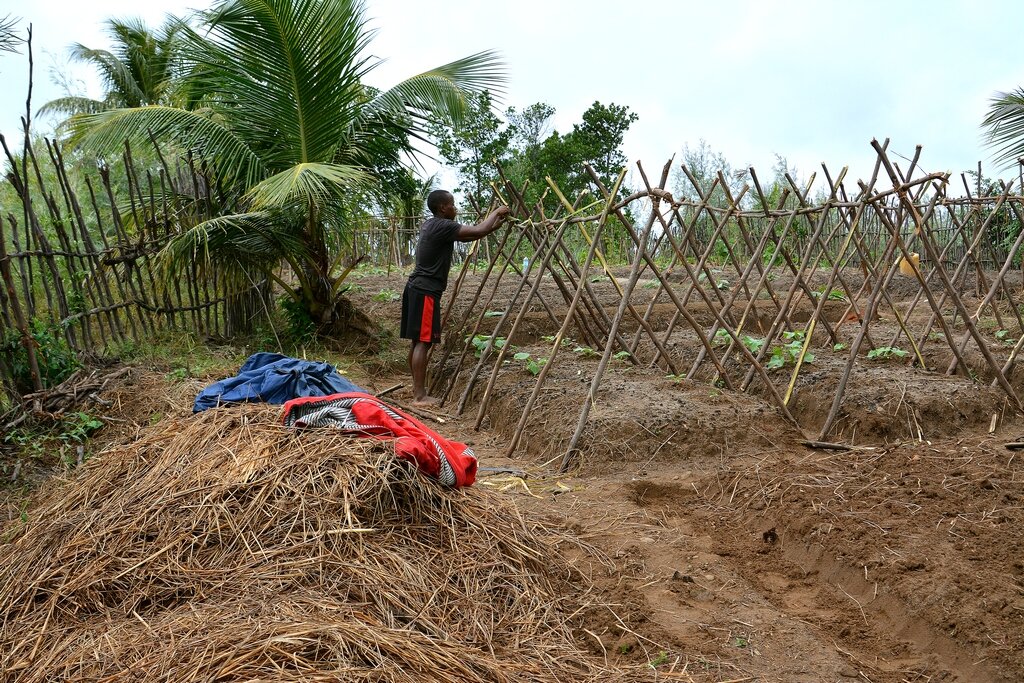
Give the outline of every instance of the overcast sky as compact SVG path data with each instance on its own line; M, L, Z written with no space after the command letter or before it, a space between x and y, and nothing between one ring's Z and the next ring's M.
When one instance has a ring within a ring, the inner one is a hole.
M825 163L833 173L849 164L851 178L868 176L874 159L870 139L891 137L891 151L909 157L920 143L924 170L962 172L983 161L987 175L996 173L982 139L980 125L993 92L1024 85L1024 61L1018 48L1019 3L997 0L980 3L953 0L856 2L740 0L719 2L518 0L514 2L369 0L366 11L377 33L371 51L387 60L372 74L371 83L383 87L426 69L484 49L499 49L507 63L510 79L501 107L545 102L556 108L555 128L565 132L595 100L628 106L639 117L625 138L624 153L656 172L671 155L704 140L738 169L751 165L767 177L778 153L805 177ZM140 16L155 26L167 15L210 6L202 0L74 0L0 0L0 15L12 14L34 24L36 67L34 102L38 105L61 94L47 73L55 64L66 69L66 46L76 41L91 47L107 47L101 24L108 17ZM24 99L27 65L24 56L0 54L0 77L5 85L0 111L0 133L16 138ZM74 71L98 97L98 87L85 69Z

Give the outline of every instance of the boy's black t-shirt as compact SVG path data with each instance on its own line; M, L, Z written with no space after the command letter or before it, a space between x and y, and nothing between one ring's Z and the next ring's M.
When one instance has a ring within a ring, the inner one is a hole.
M454 247L458 232L461 226L458 222L438 217L432 217L423 223L420 229L415 255L415 267L408 281L410 285L420 290L440 296L446 288Z

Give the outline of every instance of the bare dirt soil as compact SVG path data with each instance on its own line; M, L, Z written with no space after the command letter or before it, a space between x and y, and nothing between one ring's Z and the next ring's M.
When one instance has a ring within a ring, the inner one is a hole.
M666 680L725 681L1007 682L1024 680L1024 531L1024 463L1003 445L1024 433L1024 426L1003 391L990 386L983 359L976 349L967 353L968 373L943 374L952 355L946 342L933 333L921 348L930 371L913 368L911 359L857 363L831 439L855 446L844 452L810 449L800 442L816 434L831 403L846 355L822 350L799 377L792 409L805 432L784 421L754 383L747 394L714 387L702 373L691 381L666 376L667 370L613 361L596 397L573 471L562 477L556 467L574 430L598 360L591 353L560 353L531 415L519 449L509 455L507 447L536 379L515 362L501 369L480 431L472 429L490 365L467 399L464 414L454 415L473 363L464 364L437 428L474 446L483 465L524 469L529 477L483 476L480 484L504 490L525 509L561 522L598 551L598 556L579 556L613 607L594 614L583 638L608 659L651 661ZM558 329L540 308L523 335L510 342L537 358L551 351L543 337ZM365 303L379 319L397 318L397 303L372 300L376 287L402 288L367 279ZM698 348L695 335L680 329L672 346L688 367ZM466 330L448 331L453 360L434 372L453 375ZM1000 362L1009 354L993 320L981 323ZM871 334L886 341L898 329L884 306ZM566 310L556 289L543 290L556 315ZM655 290L637 290L634 303L642 311ZM499 311L512 283L503 286L488 308ZM922 304L912 322L920 329L931 312ZM670 312L651 318L654 329L665 329ZM857 327L840 325L841 340L848 343ZM614 312L616 294L607 286L606 309ZM908 301L917 291L907 285L897 301ZM399 375L365 379L383 386Z
M527 474L483 472L477 483L509 496L522 510L566 527L575 539L560 549L598 588L577 636L597 656L625 664L650 664L650 680L749 683L842 682L1010 682L1024 680L1024 488L1024 463L1003 445L1024 436L1024 425L1001 390L989 386L980 352L968 353L968 374L944 375L951 353L942 339L929 338L922 350L930 371L912 367L912 358L857 364L839 418L828 438L854 447L845 451L811 449L801 442L816 434L830 406L846 356L815 339L816 359L800 376L791 408L803 430L784 420L756 380L745 394L713 385L709 367L687 381L661 367L613 360L597 395L572 470L559 475L558 464L572 435L598 360L570 346L557 357L516 451L507 448L536 380L519 362L500 367L480 429L473 428L491 366L466 396L463 414L456 414L475 358L456 363L475 316L461 329L452 324L431 368L440 385L453 379L447 403L428 421L442 435L471 444L485 467L523 470ZM119 439L133 438L131 427L186 409L202 380L170 383L165 372L141 371L121 390ZM397 325L402 276L395 274L358 278L352 301L373 319ZM351 362L348 377L375 393L406 380L404 342L394 340L391 350ZM547 355L557 322L538 305L515 347L536 357ZM680 364L689 367L699 347L694 332L679 329L668 343ZM1004 360L1009 350L995 335L996 322L982 320L994 354ZM542 290L559 323L566 307L557 289ZM516 283L504 283L487 309L502 311ZM886 339L897 329L884 309L872 333ZM606 283L596 283L610 313L616 309L616 292ZM474 281L471 276L451 315L459 322ZM642 312L656 289L639 288L634 303ZM651 318L656 331L668 327L671 308ZM411 396L407 386L388 398L406 406ZM692 306L702 324L712 324L704 304ZM856 323L840 326L841 342L853 338ZM788 371L772 380L784 388ZM900 301L917 293L907 285ZM1024 389L1019 372L1013 385Z

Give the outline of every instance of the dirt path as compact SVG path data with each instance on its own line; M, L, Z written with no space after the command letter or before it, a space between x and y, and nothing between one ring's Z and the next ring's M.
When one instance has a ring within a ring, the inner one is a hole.
M1024 507L1020 500L1024 466L1003 444L1024 434L1024 423L1008 409L1005 395L988 386L982 365L970 356L971 377L942 375L949 358L940 340L928 340L921 349L937 372L922 372L905 361L859 364L850 382L833 438L858 446L846 452L811 450L800 443L807 436L788 424L760 396L756 383L747 394L718 389L706 377L684 382L659 370L613 362L594 401L572 477L553 474L573 431L596 364L591 354L565 352L552 368L515 457L506 457L507 447L535 379L513 362L500 370L482 431L472 431L482 386L469 394L466 413L437 426L447 435L473 443L484 465L526 469L525 481L504 475L482 477L480 484L502 490L524 508L565 524L592 553L564 548L589 570L609 606L589 614L583 638L606 657L652 663L664 680L768 682L822 681L1007 683L1024 679L1024 631ZM792 407L802 425L819 426L830 405L844 357L823 350L800 377ZM553 332L545 313L536 311L516 349L538 356L546 352L544 336ZM695 341L684 334L673 339L670 347L684 359L695 355ZM464 388L466 372L457 379L455 399ZM454 413L457 399L444 409Z
M524 508L566 525L604 561L576 552L611 607L590 617L587 631L596 653L629 661L663 662L697 681L1017 681L1024 672L1018 653L1024 642L1013 626L1024 614L1020 577L1018 509L990 507L991 501L970 500L964 488L973 477L985 478L993 496L1017 500L1009 485L1022 475L988 443L912 445L837 455L798 447L693 462L624 466L619 473L558 477L536 467L536 463L501 459L502 437L471 430L464 419L454 417L441 428L472 443L486 466L524 467L532 473L525 481L504 475L482 476L479 485L502 489ZM863 471L846 481L835 480L838 462ZM835 487L850 489L844 507ZM950 458L952 447L966 455ZM999 526L1017 535L1008 539Z

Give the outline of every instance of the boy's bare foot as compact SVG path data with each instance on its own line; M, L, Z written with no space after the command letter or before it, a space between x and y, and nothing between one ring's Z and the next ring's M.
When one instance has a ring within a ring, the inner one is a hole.
M420 399L415 399L411 402L413 406L421 408L436 408L441 406L441 400L435 397L426 396Z

